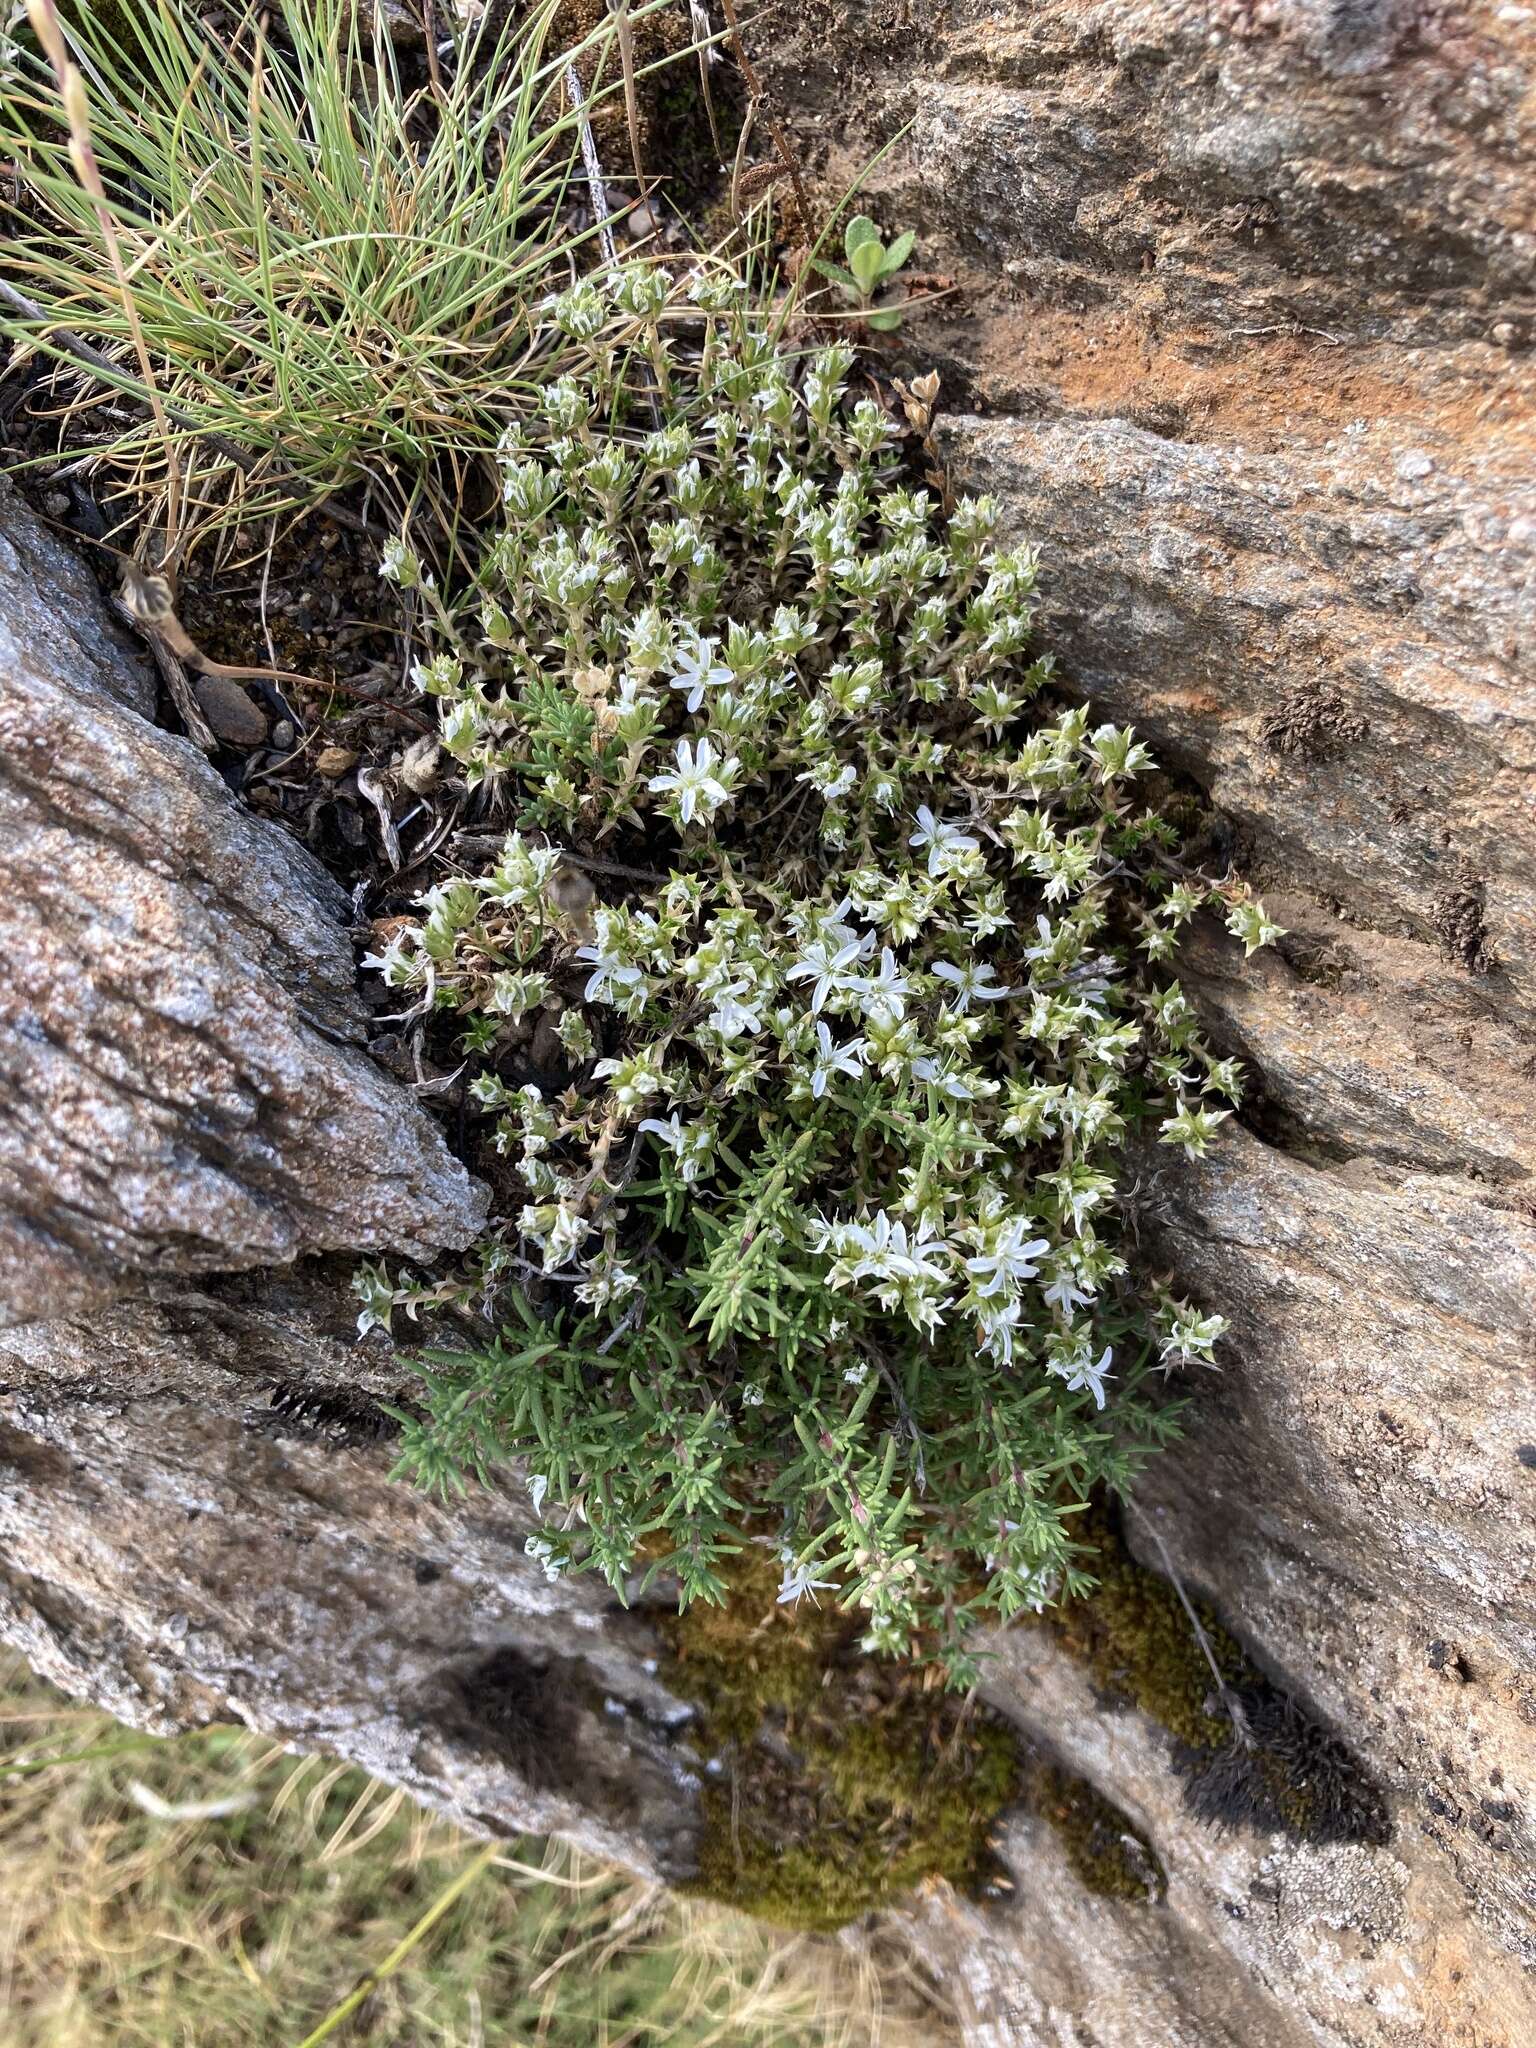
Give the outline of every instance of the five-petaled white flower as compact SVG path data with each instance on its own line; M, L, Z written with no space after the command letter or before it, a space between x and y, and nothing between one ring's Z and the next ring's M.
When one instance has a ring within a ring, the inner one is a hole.
M968 962L960 967L947 962L937 962L932 970L936 976L952 984L955 990L954 1005L959 1012L967 1011L972 1000L991 1002L1004 1000L1014 992L1008 986L997 982L994 969L987 963Z
M874 946L874 934L868 935L837 946L823 936L811 940L785 975L789 981L808 979L814 980L811 1003L812 1014L819 1013L828 997L861 986L852 971Z
M1028 1223L1015 1217L995 1234L991 1251L966 1260L966 1270L973 1276L976 1295L983 1297L1013 1291L1022 1283L1035 1277L1038 1269L1036 1260L1052 1248L1045 1238L1023 1239Z
M1102 1410L1105 1405L1104 1381L1111 1376L1107 1370L1113 1359L1112 1347L1107 1346L1096 1362L1092 1360L1090 1352L1085 1352L1067 1368L1061 1371L1069 1391L1087 1390L1092 1394L1097 1408Z
M714 660L717 644L716 640L695 635L692 647L679 650L674 658L675 672L672 683L673 689L686 693L686 708L689 713L697 713L703 705L706 690L729 685L733 679L732 670Z
M729 787L715 775L716 755L711 741L706 736L698 741L696 750L687 739L677 742L675 771L649 777L648 787L655 792L676 794L679 818L686 827L700 811L707 817L730 798ZM719 764L721 775L732 773L738 764L729 756Z
M910 982L900 973L892 949L887 947L882 949L878 972L861 977L849 985L857 992L860 1007L867 1017L884 1019L893 1022L900 1021L905 1015L905 999L910 992Z
M979 841L963 833L958 825L936 819L930 807L923 805L917 810L917 828L909 837L909 844L927 851L929 876L935 876L949 872L965 854L979 851Z
M812 1098L820 1098L825 1094L830 1076L839 1073L858 1079L865 1057L862 1044L857 1041L841 1047L835 1045L828 1025L823 1021L817 1024L819 1046L811 1079Z

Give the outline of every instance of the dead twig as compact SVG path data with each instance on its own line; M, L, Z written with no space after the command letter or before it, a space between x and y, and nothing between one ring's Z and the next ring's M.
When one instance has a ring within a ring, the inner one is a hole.
M591 197L600 251L605 265L611 268L617 264L617 253L611 223L612 219L600 159L598 155L580 77L575 64L567 63L565 74L565 86L572 108L576 115L583 166Z
M752 99L763 106L768 129L776 150L793 186L800 214L800 230L808 240L813 238L813 215L798 163L782 125L767 103L765 91L745 48L734 0L722 0L731 46Z
M219 743L199 705L189 683L185 667L161 637L152 631L146 631L145 636L157 668L189 736L204 753L211 755L217 750ZM120 608L127 614L127 607L120 602Z
M286 680L319 690L328 687L318 679L294 672L262 666L229 665L214 661L200 650L175 615L173 589L167 576L142 571L134 563L125 561L121 590L122 603L129 616L151 636L159 638L177 659L202 674L231 679L261 679Z

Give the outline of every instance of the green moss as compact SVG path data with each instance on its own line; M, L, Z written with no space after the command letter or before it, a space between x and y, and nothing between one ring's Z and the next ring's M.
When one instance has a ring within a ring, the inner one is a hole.
M832 1609L780 1608L771 1553L758 1550L737 1567L730 1604L723 1608L694 1607L664 1623L674 1645L668 1683L699 1706L701 1743L716 1767L702 1797L706 1826L695 1890L788 1928L831 1930L937 1876L975 1890L990 1876L989 1824L1018 1791L1020 1776L1016 1739L1008 1725L933 1685L932 1674L869 1659L856 1650L856 1622Z
M1077 1534L1092 1552L1082 1560L1098 1582L1096 1590L1041 1617L1111 1696L1130 1701L1171 1733L1190 1808L1217 1827L1277 1828L1307 1840L1383 1842L1391 1834L1385 1801L1372 1776L1342 1741L1258 1670L1206 1603L1193 1603L1224 1687L1243 1724L1239 1732L1217 1685L1210 1664L1174 1586L1132 1558L1112 1511L1097 1501L1080 1522Z
M1041 1760L1026 1761L1008 1724L940 1689L932 1671L875 1660L858 1653L856 1621L831 1607L779 1607L773 1550L756 1545L734 1567L730 1602L658 1619L672 1646L667 1682L698 1707L701 1750L710 1767L702 1800L706 1826L694 1890L791 1929L832 1930L938 1876L973 1894L988 1889L998 1873L988 1843L997 1814L1018 1799L1052 1823L1083 1886L1097 1895L1145 1904L1163 1897L1167 1879L1148 1839L1089 1783ZM1196 1635L1173 1586L1132 1559L1109 1508L1095 1504L1079 1530L1099 1589L1042 1617L1110 1695L1133 1702L1172 1733L1192 1808L1214 1824L1281 1828L1313 1840L1385 1840L1385 1808L1369 1776L1343 1745L1259 1672L1208 1607L1196 1605L1213 1654L1251 1738L1239 1744Z
M1096 1502L1076 1525L1075 1535L1092 1550L1082 1561L1098 1582L1093 1594L1048 1611L1045 1619L1108 1694L1130 1700L1192 1750L1215 1750L1230 1741L1231 1723L1220 1704L1211 1669L1174 1586L1133 1559L1108 1508ZM1261 1678L1208 1606L1195 1605L1224 1682L1233 1688Z
M1086 1889L1097 1895L1135 1903L1153 1903L1166 1895L1166 1875L1149 1841L1121 1810L1106 1799L1086 1780L1042 1762L1030 1770L1024 1788L1031 1807L1049 1821L1061 1840L1070 1865Z

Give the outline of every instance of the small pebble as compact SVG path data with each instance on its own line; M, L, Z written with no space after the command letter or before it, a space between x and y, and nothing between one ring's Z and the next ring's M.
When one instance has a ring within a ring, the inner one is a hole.
M356 765L359 755L357 751L340 745L328 744L320 749L315 760L316 771L323 777L333 780L340 778Z
M56 490L47 493L43 499L43 509L48 517L55 520L63 520L68 516L72 508L72 500L68 491Z
M247 749L266 744L270 732L267 715L240 683L231 678L202 674L193 684L195 698L210 727L218 739L234 747Z
M1397 463L1397 475L1405 481L1414 481L1424 478L1433 472L1434 464L1431 458L1422 450L1413 450L1404 454Z

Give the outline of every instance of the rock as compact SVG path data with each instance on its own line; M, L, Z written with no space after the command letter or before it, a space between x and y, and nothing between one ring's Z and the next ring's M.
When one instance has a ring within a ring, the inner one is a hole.
M108 697L148 718L155 712L155 676L145 650L132 644L108 614L94 580L81 557L29 513L12 487L0 480L0 674L12 675L24 662L41 666L54 675L71 677L83 694Z
M376 1403L409 1396L410 1378L387 1349L355 1344L346 1275L312 1267L129 1302L80 1319L0 1335L0 1635L56 1684L156 1733L233 1719L306 1750L323 1749L365 1766L477 1833L559 1832L632 1869L682 1878L692 1867L697 1782L679 1745L689 1712L656 1677L657 1648L639 1619L619 1613L600 1582L550 1583L522 1546L535 1520L523 1489L447 1508L389 1477L396 1426Z
M199 675L191 686L198 705L217 738L235 748L248 749L263 745L269 737L269 721L266 713L247 689L235 679L213 675Z
M1185 1437L1148 1469L1129 1528L1143 1563L1205 1600L1310 1728L1344 1743L1381 1794L1385 1825L1343 1840L1247 1822L1223 1834L1187 1805L1188 1761L1149 1705L1102 1683L1044 1626L1002 1632L985 1692L1044 1751L1092 1782L1149 1841L1168 1878L1162 1903L1096 1893L1043 1820L1019 1813L999 1829L1014 1905L927 1891L893 1922L961 2007L972 2048L1522 2048L1535 2036L1535 1564L1536 892L1532 800L1532 26L1525 9L1271 0L1044 0L1030 8L802 0L755 34L784 115L833 194L910 120L860 198L886 227L917 227L921 261L956 277L962 294L911 315L906 369L943 369L942 449L957 485L996 490L1009 527L1041 548L1045 632L1069 689L1140 725L1205 814L1205 851L1259 882L1289 936L1242 970L1219 932L1197 933L1186 978L1255 1081L1242 1122L1202 1166L1149 1161L1130 1212L1144 1257L1232 1319L1219 1371L1190 1381ZM346 1298L288 1300L303 1275L154 1298L0 1344L9 1477L0 1488L0 1626L57 1678L158 1726L229 1712L359 1760L480 1825L556 1825L645 1868L688 1869L694 1791L664 1738L675 1712L633 1621L533 1570L508 1498L442 1510L385 1483L367 1397L393 1393L391 1368L335 1346ZM221 914L244 946L241 986L302 988L294 1007L356 1031L331 895L309 874L321 908L252 918L234 881L199 889L188 928ZM509 1751L507 1717L486 1734L486 1672L498 1699L520 1688L549 1739ZM578 1758L585 1784L533 1782L550 1750ZM115 663L66 641L56 673ZM276 1254L337 1239L290 1224ZM99 800L55 770L70 817ZM626 1714L586 1715L594 1677ZM549 1691L578 1705L542 1721ZM228 1234L260 1258L255 1225Z
M1188 1811L1169 1735L1135 1708L1107 1705L1078 1664L1038 1628L1009 1632L985 1692L1050 1742L1065 1764L1106 1790L1153 1843L1168 1876L1161 1904L1102 1896L1084 1888L1053 1827L1020 1813L1001 1830L1001 1853L1017 1876L1016 1904L1005 1913L938 1892L926 1894L903 1918L908 1938L959 2006L967 2048L1162 2048L1340 2048L1357 2042L1392 2048L1457 2040L1521 2043L1529 2037L1530 1982L1517 1959L1480 1939L1462 1892L1409 1826L1385 1846L1299 1842L1247 1831L1218 1834Z
M1000 496L1011 530L1041 546L1042 635L1107 715L1135 721L1169 764L1193 773L1236 829L1248 864L1263 880L1327 895L1376 930L1456 945L1467 964L1496 965L1505 992L1536 1017L1536 707L1531 654L1511 653L1536 621L1536 470L1513 452L1471 448L1411 485L1399 478L1396 424L1363 425L1330 449L1286 456L1176 443L1121 421L1011 421L962 416L941 423L938 441L957 479Z
M1091 1896L1034 1822L1006 1831L1020 1898L1013 1922L945 1897L926 1901L913 1939L965 2008L972 2048L1325 2043L1330 2048L1512 2047L1536 2037L1536 1391L1536 377L1533 318L1536 39L1526 10L1120 0L1011 9L955 0L918 22L909 9L806 0L763 58L798 141L833 192L911 122L860 198L882 225L918 229L918 261L955 276L961 295L912 315L900 367L944 373L938 444L956 489L989 490L1041 556L1042 640L1099 716L1133 720L1205 808L1204 855L1253 879L1289 935L1275 953L1242 965L1219 932L1199 932L1185 973L1215 1032L1253 1077L1243 1125L1197 1169L1156 1161L1135 1205L1142 1254L1233 1321L1219 1371L1188 1386L1187 1437L1148 1468L1131 1534L1145 1561L1207 1598L1259 1665L1351 1743L1386 1791L1391 1841L1317 1845L1246 1831L1222 1838L1184 1810L1171 1737L1135 1705L1099 1698L1040 1630L1007 1633L987 1694L1132 1817L1168 1871L1167 1901L1155 1910Z
M8 947L0 1019L0 1322L49 1317L109 1299L137 1276L206 1272L289 1260L317 1247L383 1247L414 1255L471 1241L487 1200L451 1155L424 1109L367 1059L343 895L295 841L247 813L189 745L145 722L149 691L141 663L107 622L91 580L7 491L0 509L0 807L7 849Z

